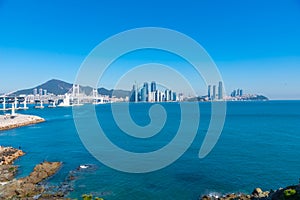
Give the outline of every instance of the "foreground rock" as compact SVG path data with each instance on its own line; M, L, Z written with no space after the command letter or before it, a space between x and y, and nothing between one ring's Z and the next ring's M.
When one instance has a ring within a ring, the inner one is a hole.
M13 180L8 182L0 187L0 198L5 199L24 199L24 198L28 199L32 199L37 195L41 195L45 190L44 186L37 184L55 174L61 166L61 162L43 162L43 163L36 165L36 166L33 171L29 176L17 180Z
M35 167L30 175L26 177L18 179L14 179L15 175L17 171L17 166L12 165L15 160L25 154L21 150L10 147L4 147L0 146L0 199L61 199L65 199L63 194L44 194L45 190L44 186L40 183L46 179L54 175L60 168L62 164L61 162L44 162L35 166Z
M21 150L10 147L4 147L0 146L0 181L1 185L8 181L11 181L14 177L17 171L17 166L12 165L15 160L21 156L23 156L25 153Z
M18 166L10 165L0 165L0 184L5 184L5 182L13 180L13 179L15 176L18 168L16 167Z
M8 115L0 115L0 131L2 130L6 130L15 128L25 126L32 124L40 123L45 121L46 120L42 118L37 116L31 115L15 114L14 116Z
M21 150L10 147L4 147L0 146L0 166L3 165L8 165L13 164L13 161L20 157L21 155L22 157L25 153Z
M287 186L289 187L279 189L275 191L271 190L272 191L262 191L262 189L258 188L254 189L254 190L251 195L249 194L229 194L221 196L211 195L205 195L200 198L202 200L300 200L300 185L297 185L293 186Z

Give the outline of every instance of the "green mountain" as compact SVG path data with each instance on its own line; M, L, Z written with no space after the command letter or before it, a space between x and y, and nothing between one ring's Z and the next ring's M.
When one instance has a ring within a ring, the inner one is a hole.
M33 90L36 88L39 92L39 89L47 90L48 93L52 93L56 95L62 95L66 93L72 88L72 84L59 80L55 79L52 79L42 84L32 88L21 90L15 92L11 95L19 95L23 94L28 95L33 94Z
M48 93L51 93L57 95L62 95L70 91L73 85L73 84L65 82L60 80L54 79L52 79L42 84L32 88L22 90L18 90L10 95L17 95L15 96L22 95L28 95L33 94L33 90L36 89L39 91L39 89L47 90ZM122 90L112 90L114 89L109 90L104 88L98 88L98 93L102 95L107 95L111 97L114 96L118 98L122 97L123 98L130 95L130 91ZM86 94L86 95L90 95L92 94L93 88L89 86L80 86L80 91Z

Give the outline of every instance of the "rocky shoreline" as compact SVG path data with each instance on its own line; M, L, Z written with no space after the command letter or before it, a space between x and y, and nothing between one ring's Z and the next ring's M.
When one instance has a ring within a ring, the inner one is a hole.
M219 196L220 195L216 195L210 194L212 195L206 195L202 196L199 200L300 200L300 183L299 185L287 186L289 187L279 189L274 191L272 190L268 191L264 191L260 188L255 188L251 194L246 194L242 193L238 194L233 193Z
M62 162L49 162L45 161L35 166L33 170L29 176L23 178L17 179L14 178L18 168L17 166L13 165L13 161L25 153L21 150L10 147L0 147L0 157L1 161L0 168L0 199L26 199L30 200L37 199L55 199L60 200L65 199L63 195L55 194L47 194L44 186L40 183L53 175L61 168Z
M0 131L5 130L16 128L33 124L40 123L45 121L46 120L42 118L37 116L31 115L15 114L14 116L10 115L0 115Z

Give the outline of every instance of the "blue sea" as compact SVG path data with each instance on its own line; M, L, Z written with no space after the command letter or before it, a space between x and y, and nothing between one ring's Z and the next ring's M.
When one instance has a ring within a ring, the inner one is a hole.
M38 115L45 118L46 122L16 129L0 132L0 144L6 146L20 147L26 154L14 163L19 166L18 178L28 175L36 164L45 161L62 161L63 165L60 171L48 181L50 186L58 185L65 181L70 172L75 172L76 178L70 182L74 190L68 194L70 198L78 198L83 194L92 194L106 200L125 199L153 200L151 199L196 200L203 194L215 193L220 194L243 192L251 193L254 188L260 187L264 190L273 189L299 183L300 173L300 101L265 101L263 102L227 102L227 111L225 124L221 135L215 147L205 158L199 160L198 153L209 125L211 114L211 104L207 102L199 102L200 120L197 135L188 150L174 163L157 171L146 173L129 173L117 171L106 166L92 156L82 143L75 127L71 108L59 108L29 109L18 113ZM179 103L162 103L168 116L164 126L156 136L150 138L138 139L127 135L118 127L112 115L110 104L96 105L95 107L99 123L110 140L121 148L134 152L149 152L161 148L169 143L175 135L180 123L180 110ZM134 122L140 126L144 126L150 123L149 110L153 104L139 103L130 105L130 114ZM86 164L93 167L89 170L76 170L79 166ZM191 122L197 118L193 110L189 110ZM80 107L83 111L88 111L93 105L85 105ZM88 117L89 112L82 112ZM126 165L126 157L123 164Z

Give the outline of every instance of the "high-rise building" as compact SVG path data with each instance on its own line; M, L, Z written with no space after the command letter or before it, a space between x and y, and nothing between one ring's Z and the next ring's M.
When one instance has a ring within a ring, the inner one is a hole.
M169 97L168 101L172 101L172 95L173 91L171 90L169 90Z
M155 92L150 92L148 96L148 101L150 102L154 102L155 100Z
M136 84L134 84L130 95L130 102L137 102L138 100L138 89Z
M167 88L165 91L165 99L163 100L168 101L169 101L170 96L169 95L169 90Z
M160 92L156 90L154 92L155 96L154 94L154 100L155 102L159 102L159 97L160 93L159 95Z
M222 81L219 82L218 91L218 99L221 100L223 99L223 86Z
M243 90L241 88L240 91L239 96L243 96Z
M208 85L208 97L210 100L211 96L211 85Z
M136 101L135 100L134 97L135 99L135 86L134 84L130 93L129 101L132 102Z
M183 101L184 100L184 96L183 93L179 93L178 95L178 99L179 101Z
M147 98L146 87L142 87L141 91L140 100L140 101L145 102L146 102Z
M135 102L138 102L138 86L136 82L135 85Z
M160 92L160 101L164 101L165 100L165 96L164 92Z
M177 97L176 92L173 92L172 95L172 101L177 101Z
M213 85L213 91L212 98L210 99L215 100L216 98L216 85Z
M236 89L238 90L233 90L231 94L231 97L242 97L243 95L243 90L241 89Z
M143 88L145 88L146 97L146 101L148 101L149 95L149 86L147 82L145 82L143 86Z
M34 88L33 91L33 95L36 96L38 92L37 88Z
M45 95L47 95L47 90L45 88L43 91L44 96Z
M157 82L153 81L151 83L151 92L153 92L157 90L156 87L156 83Z
M236 97L236 90L233 90L231 94L231 97Z
M42 96L43 94L43 89L41 87L39 90L39 95Z
M164 93L158 90L156 90L155 93L155 102L160 102L164 100Z

